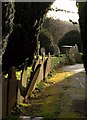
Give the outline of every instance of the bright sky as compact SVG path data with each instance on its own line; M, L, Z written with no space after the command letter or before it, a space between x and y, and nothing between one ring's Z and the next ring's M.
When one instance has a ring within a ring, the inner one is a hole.
M57 12L55 11L48 11L47 16L48 17L53 17L55 19L59 19L65 21L69 21L69 19L75 21L73 22L78 22L79 17L78 12L78 8L76 6L76 1L74 0L55 0L55 1L51 7L52 8L56 9L54 8L62 9L68 11L70 11L70 13L58 11ZM73 12L75 13L72 13Z

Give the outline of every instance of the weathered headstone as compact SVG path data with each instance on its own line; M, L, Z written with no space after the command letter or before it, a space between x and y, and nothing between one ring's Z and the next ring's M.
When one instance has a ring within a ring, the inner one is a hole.
M69 53L70 55L75 54L75 46L72 46L69 51Z
M2 118L5 118L7 115L7 100L8 94L7 96L8 91L7 88L7 84L8 80L4 78L6 77L3 75L2 76Z
M24 99L24 98L21 94L21 81L18 81L18 86L17 99L17 103L23 103Z
M56 44L54 50L54 55L59 56L60 54L60 50L58 46Z
M27 85L27 76L28 78L27 73L27 60L25 60L24 67L24 68L21 75L21 81L18 81L18 92L17 99L18 103L22 103L24 100L24 96L26 95Z
M77 44L75 44L75 54L78 54L79 52Z
M43 52L42 56L42 60L44 63L45 59L45 52Z
M76 46L72 46L69 51L69 54L78 54L79 53L77 44L74 45Z
M38 58L35 62L33 67L33 71L35 71L38 64L40 64L40 58Z
M40 51L41 51L41 52L42 57L44 52L45 54L45 48L43 46Z
M27 86L27 59L24 64L24 68L22 72L22 78L21 76L22 85L25 89Z
M27 76L28 78L27 73L27 60L25 60L24 67L24 68L21 75L21 83L20 88L21 94L22 96L20 97L25 96L27 87Z
M44 62L42 60L41 62L40 65L41 63L40 70L38 76L38 78L35 83L33 90L34 90L37 85L38 84L42 81L43 81L44 76L43 78L44 74Z
M47 60L44 62L46 62L45 65L45 71L44 69L45 73L44 78L46 78L51 69L51 57L49 52Z
M78 49L78 45L77 47L76 43L74 47L73 45L71 49L70 47L69 55L70 61L74 62L72 63L78 62L76 63L81 62L82 62L82 59Z
M31 94L33 89L34 89L35 84L36 82L39 78L40 69L41 65L40 64L38 65L33 78L29 87L25 98L26 101L28 97L30 97Z
M11 70L8 75L9 84L8 87L8 93L9 91L8 96L8 114L11 112L16 102L17 96L17 82L16 75L16 71L15 67L12 67Z

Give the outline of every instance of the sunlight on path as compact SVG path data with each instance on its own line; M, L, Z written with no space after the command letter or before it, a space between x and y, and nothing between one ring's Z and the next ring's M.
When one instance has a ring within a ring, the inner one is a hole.
M48 78L48 82L55 82L56 83L62 81L66 78L70 76L75 74L75 72L61 72L63 73L58 73L49 79Z

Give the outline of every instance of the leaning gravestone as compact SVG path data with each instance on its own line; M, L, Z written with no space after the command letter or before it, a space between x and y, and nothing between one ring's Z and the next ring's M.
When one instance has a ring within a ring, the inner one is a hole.
M16 71L15 67L12 67L8 75L9 84L8 87L9 85L8 90L9 90L8 93L8 114L11 112L16 102L17 96L17 82L16 75Z
M36 82L39 78L40 69L41 65L39 64L36 69L35 72L35 73L32 80L27 92L26 96L25 97L25 102L29 96L30 97L31 94L34 88Z
M44 74L44 63L41 59L40 66L40 70L38 76L38 78L35 83L32 91L34 91L37 85L42 81L43 81L44 76L43 78Z
M24 94L25 94L27 86L27 76L28 78L27 73L27 60L25 60L24 67L23 72L22 70L21 81L21 93Z
M45 62L45 71L44 69L45 73L44 78L45 79L49 73L51 69L51 57L49 52L48 57Z
M27 86L27 59L24 64L24 69L22 73L22 79L21 77L22 83L22 85L25 89Z
M7 84L8 80L4 78L6 77L3 75L2 76L2 118L5 118L7 115L7 96L8 98L7 93L8 93L7 88Z
M22 103L24 100L24 96L26 95L27 85L27 76L28 78L27 73L27 60L25 60L24 67L24 68L21 75L21 81L18 81L18 92L17 99L18 103Z
M38 59L34 61L33 67L32 70L35 71L38 64L40 64L40 58L38 58Z

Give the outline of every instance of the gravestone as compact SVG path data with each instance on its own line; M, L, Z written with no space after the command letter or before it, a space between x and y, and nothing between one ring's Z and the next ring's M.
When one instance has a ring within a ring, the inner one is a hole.
M49 52L48 57L45 62L46 62L45 65L45 71L44 69L45 73L44 78L46 78L49 73L51 69L51 57Z
M7 97L8 97L7 93L8 93L7 87L8 83L7 85L8 81L9 80L5 79L5 77L6 76L2 75L2 118L5 118L7 115Z
M42 81L43 81L44 77L44 62L42 60L40 63L41 67L40 65L40 70L38 75L38 79L36 81L32 91L36 89L35 88L37 85L38 84Z
M41 65L39 64L37 67L37 68L34 75L30 85L28 89L27 93L25 97L25 102L29 96L30 97L31 94L34 88L36 82L39 78L40 69Z
M72 46L69 51L69 55L75 54L75 46Z
M11 113L12 110L16 102L17 96L17 82L16 75L16 71L15 67L12 67L8 75L8 85L9 83L8 88L8 114Z
M21 75L21 87L20 85L21 89L20 87L21 93L22 94L20 95L25 96L27 87L27 76L28 78L27 73L27 60L25 60L24 67L24 68Z
M74 62L73 63L77 62L78 63L82 62L82 59L78 49L78 45L77 47L76 43L74 47L73 45L71 49L70 47L69 55L70 61Z
M75 44L75 52L74 50L75 54L79 54L79 52L77 44Z
M79 54L78 47L76 43L75 46L72 46L69 51L69 54Z
M33 71L35 71L38 64L40 64L40 58L38 58L34 63L33 67Z
M23 103L24 99L24 98L21 94L21 81L18 81L18 86L17 99L17 103Z
M60 54L60 50L58 46L56 45L55 44L54 50L54 54L55 56L59 56Z
M82 57L80 53L79 52L77 44L75 44L75 59L77 63L82 63Z
M42 57L44 52L45 54L45 48L43 46L40 51L41 51L41 52Z
M21 76L22 84L22 85L25 89L27 86L27 59L24 64L24 68L22 72L22 78Z

